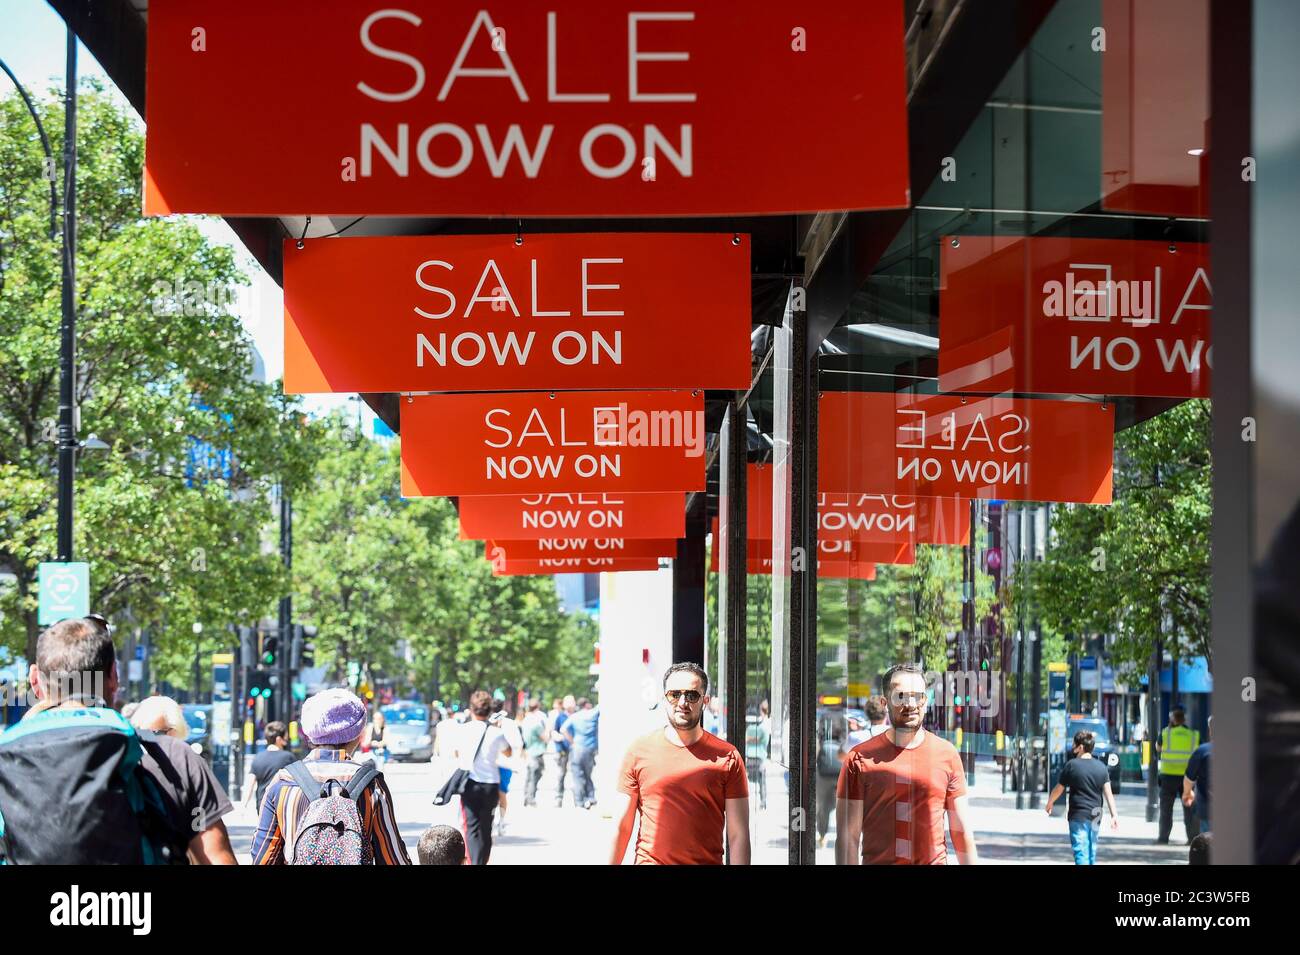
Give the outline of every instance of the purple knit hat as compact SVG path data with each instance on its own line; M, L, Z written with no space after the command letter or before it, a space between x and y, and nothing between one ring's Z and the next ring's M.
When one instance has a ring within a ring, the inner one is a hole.
M342 688L330 688L316 694L304 702L301 713L300 728L309 741L317 745L339 745L351 742L360 736L367 720L367 710L365 705L354 693Z

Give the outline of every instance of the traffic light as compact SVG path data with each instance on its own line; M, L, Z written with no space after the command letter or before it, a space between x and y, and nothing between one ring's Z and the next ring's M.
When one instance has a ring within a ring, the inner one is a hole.
M238 627L240 645L239 666L244 667L252 667L256 665L256 631L250 627Z
M275 634L268 634L263 638L261 661L262 665L270 667L275 665L277 658L279 646L279 637Z
M314 644L310 641L315 637L317 632L315 626L294 625L293 630L290 654L290 671L296 671L302 668L314 667Z

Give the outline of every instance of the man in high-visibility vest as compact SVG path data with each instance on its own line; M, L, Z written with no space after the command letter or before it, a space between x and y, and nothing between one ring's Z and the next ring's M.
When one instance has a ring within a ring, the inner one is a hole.
M1173 822L1173 803L1181 797L1184 777L1189 760L1200 743L1200 733L1186 726L1185 711L1179 706L1171 711L1171 723L1162 730L1157 745L1159 755L1158 768L1159 794L1159 832L1157 844L1168 844ZM1188 844L1199 831L1195 809L1184 803L1182 815Z

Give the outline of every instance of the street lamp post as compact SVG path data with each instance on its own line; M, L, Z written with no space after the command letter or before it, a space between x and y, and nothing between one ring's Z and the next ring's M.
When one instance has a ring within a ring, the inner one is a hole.
M57 560L67 562L73 561L73 528L74 482L77 448L75 338L76 173L77 38L70 25L67 30L64 161L64 197L62 263L62 301L58 443L58 483Z
M66 32L65 134L63 148L64 191L62 245L62 294L61 298L59 418L56 444L58 469L56 554L59 562L73 561L73 519L75 463L78 446L75 395L75 322L76 178L77 37L70 25ZM32 100L8 65L0 61L0 66L13 82L36 125L46 157L46 172L51 191L50 239L55 238L58 201L53 175L53 156L48 137Z

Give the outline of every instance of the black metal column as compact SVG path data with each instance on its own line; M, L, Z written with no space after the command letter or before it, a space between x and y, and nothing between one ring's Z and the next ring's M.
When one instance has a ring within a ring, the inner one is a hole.
M706 495L698 494L691 497L692 504L686 515L686 537L678 541L676 558L673 563L673 627L672 640L673 662L696 662L703 665L705 660L705 603L707 567L705 545L707 528L706 515Z
M279 642L278 655L273 666L279 673L279 684L273 696L273 705L268 710L268 720L272 719L272 711L287 725L292 716L292 704L290 696L289 663L292 639L292 584L291 580L292 562L292 504L281 485L280 494L280 544L282 563L286 576L284 593L279 602L278 631Z
M720 517L720 536L725 537L719 566L723 576L720 585L725 602L725 613L719 623L723 630L725 656L719 663L725 670L726 695L723 701L727 739L743 751L748 701L747 668L747 442L746 411L738 394L728 410L723 432L722 467L721 477L725 512Z
M808 312L792 311L790 430L791 488L790 524L791 536L791 567L788 680L790 803L791 819L802 818L804 824L797 829L791 825L789 852L790 865L814 865L816 837L816 761L818 748L816 651L817 647L817 431L819 394L815 347L811 348Z
M1253 200L1260 185L1243 177L1243 157L1253 156L1253 22L1259 12L1250 0L1213 0L1210 6L1210 107L1213 121L1209 192L1213 229L1209 265L1214 278L1212 416L1213 502L1211 536L1211 642L1215 674L1212 703L1215 739L1213 819L1215 864L1246 864L1256 861L1256 710L1260 703L1245 699L1243 680L1257 680L1255 600L1255 441L1244 440L1246 423L1256 415L1253 351L1258 324L1252 292ZM1267 175L1261 162L1260 180Z

